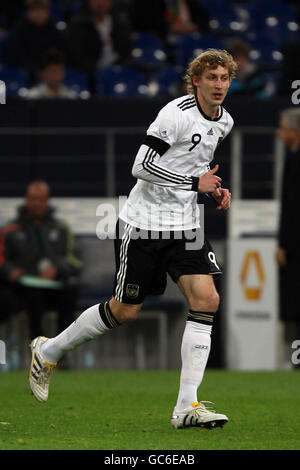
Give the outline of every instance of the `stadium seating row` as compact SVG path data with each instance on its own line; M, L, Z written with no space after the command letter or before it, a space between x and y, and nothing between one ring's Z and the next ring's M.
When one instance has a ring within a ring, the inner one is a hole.
M96 74L95 81L96 93L100 96L154 96L171 94L175 87L180 87L180 77L190 60L209 47L220 48L226 47L226 43L216 36L208 34L193 33L184 35L178 39L173 49L174 61L175 65L170 65L168 61L168 54L163 44L158 38L148 34L136 33L134 39L134 46L132 52L135 67L128 67L114 66L102 69ZM274 82L273 95L276 91L278 71L282 57L281 46L270 38L260 34L245 33L243 37L251 46L250 57L253 62L258 64L268 72L266 80ZM3 65L0 68L0 78L7 84L7 97L25 97L28 85L27 74L22 70ZM80 94L82 98L90 97L88 79L84 73L68 67L64 83L70 88ZM0 62L1 60L1 50L4 46L3 39L0 43Z
M233 32L254 32L261 33L275 40L280 42L293 39L299 29L296 9L291 5L279 0L263 0L237 2L225 0L202 0L202 5L208 12L211 18L210 25L212 31L216 33ZM78 12L82 2L79 0L74 0L72 4L71 8L63 8L61 4L52 1L51 9L52 17L59 28L63 28L67 26L69 18Z
M183 68L176 66L168 66L153 72L148 80L145 74L134 68L115 65L103 69L96 74L96 94L100 97L142 97L175 96L182 92ZM0 79L6 83L7 97L12 98L26 98L28 90L27 85L27 77L23 70L7 66L0 66ZM87 77L81 72L71 68L67 68L64 84L70 89L76 92L81 99L88 99L90 95ZM266 93L265 98L276 95L280 76L279 72L270 70L265 72L262 76L265 86ZM232 90L237 90L233 84Z

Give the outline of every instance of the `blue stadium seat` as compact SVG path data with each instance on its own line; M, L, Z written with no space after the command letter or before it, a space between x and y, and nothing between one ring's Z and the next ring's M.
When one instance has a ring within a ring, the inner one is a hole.
M291 18L296 19L297 14L296 10L292 5L287 3L280 0L258 0L249 3L249 11L252 16L258 21L265 18L265 17L273 15L282 19Z
M82 0L74 0L71 5L71 14L72 16L76 14L80 9L81 8L83 3Z
M247 26L243 18L240 17L237 7L233 4L227 0L202 0L202 5L208 12L211 18L210 25L211 29L218 33L225 32L236 32L245 31Z
M185 68L191 60L208 48L223 48L223 43L214 36L207 34L196 33L192 33L181 36L177 41L174 46L176 61L177 65Z
M281 51L281 47L265 35L260 34L256 34L253 39L251 37L248 41L251 46L250 56L251 60L257 63L279 65L283 57Z
M261 33L278 44L278 46L282 46L284 43L295 40L299 39L299 24L295 21L286 21L278 19L275 17L271 16L266 18L266 22L265 26L261 29Z
M148 96L148 88L144 76L133 68L114 65L115 66L108 67L101 70L96 74L96 91L99 96L118 97L129 97Z
M142 33L135 33L133 37L133 41L132 56L137 65L140 65L146 67L155 67L160 66L165 63L167 59L167 55L164 47L161 41L156 37L150 34Z
M183 71L182 67L176 66L169 66L158 71L153 74L149 83L149 92L151 96L165 96L163 95L173 96L177 95L180 87L181 79Z
M6 93L8 97L22 97L22 90L27 89L27 78L25 73L20 69L9 66L0 65L0 80L4 81L6 85Z
M8 35L6 32L0 39L0 64L3 63L4 59L5 49L8 36Z
M262 1L256 1L252 4L249 5L249 11L251 19L251 29L256 32L263 35L279 45L291 40L296 39L299 35L299 26L297 16L297 12L293 6L278 0L266 0Z
M50 7L51 15L51 16L53 20L56 24L60 22L64 22L66 21L65 17L65 13L63 7L59 4L55 2L52 2Z
M66 68L66 73L64 81L64 84L69 88L79 94L82 92L89 91L89 87L88 80L87 76L82 72L76 69L69 67Z

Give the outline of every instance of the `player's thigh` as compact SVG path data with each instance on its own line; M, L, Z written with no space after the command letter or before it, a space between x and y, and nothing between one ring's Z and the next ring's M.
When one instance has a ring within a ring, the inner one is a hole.
M146 296L152 294L160 294L164 291L166 282L166 271L161 259L158 249L159 244L159 240L145 238L132 236L132 230L135 228L126 223L123 237L115 238L115 252L116 268L114 280L114 285L113 296L118 303L133 305L138 305L142 304Z
M209 274L189 274L180 276L177 283L179 287L186 299L190 309L196 311L203 311L214 312L218 309L219 303L219 295L216 289L214 281L213 276Z

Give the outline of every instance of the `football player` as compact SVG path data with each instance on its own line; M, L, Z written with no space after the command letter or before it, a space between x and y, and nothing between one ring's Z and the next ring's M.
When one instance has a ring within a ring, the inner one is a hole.
M81 344L136 318L147 294L162 294L166 286L167 272L182 292L188 304L187 319L181 347L182 365L178 397L171 418L173 428L196 426L210 428L223 425L229 420L225 414L217 413L205 402L198 399L198 389L202 381L211 347L211 334L214 317L219 307L219 296L214 283L214 276L220 275L221 271L210 243L205 236L201 237L201 206L197 202L198 194L204 194L216 200L216 210L227 210L230 206L231 195L229 190L222 187L222 180L218 175L219 165L209 168L217 146L232 131L233 119L222 105L237 67L231 55L225 50L207 49L189 64L186 75L187 94L170 102L164 106L148 129L146 137L136 156L132 171L137 181L119 215L117 237L115 241L116 269L113 296L106 302L92 306L82 313L76 321L54 338L37 337L31 342L32 360L29 378L32 392L39 401L47 401L50 376L56 364L64 354ZM191 233L194 237L193 245Z

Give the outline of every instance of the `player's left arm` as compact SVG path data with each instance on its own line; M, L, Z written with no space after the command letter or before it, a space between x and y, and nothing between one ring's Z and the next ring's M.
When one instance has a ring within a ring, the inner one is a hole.
M136 156L132 170L132 175L136 178L149 182L156 185L197 192L199 181L199 177L174 171L170 163L161 164L161 159L168 151L174 145L181 139L187 125L182 116L182 111L171 102L162 109L155 120L148 128L146 137Z

